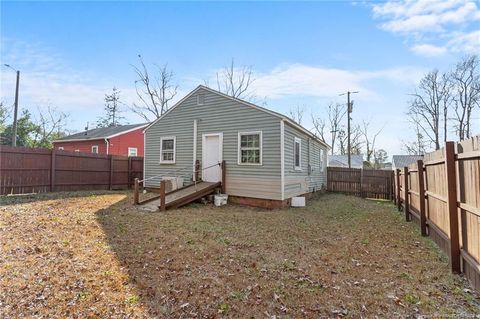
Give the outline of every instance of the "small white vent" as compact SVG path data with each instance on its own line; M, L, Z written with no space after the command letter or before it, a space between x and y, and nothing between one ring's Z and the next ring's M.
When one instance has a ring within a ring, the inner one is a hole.
M201 94L203 93L197 95L197 105L204 105L205 101L205 94Z

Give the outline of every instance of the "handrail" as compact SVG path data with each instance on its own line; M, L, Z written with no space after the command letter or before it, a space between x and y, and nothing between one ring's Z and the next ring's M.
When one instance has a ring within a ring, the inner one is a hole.
M198 169L193 169L192 173L196 173L216 166L220 166L221 170L221 192L224 193L225 191L225 161L223 161L209 166ZM166 207L165 199L166 201L166 183L163 177L161 177L160 186L160 209L165 211ZM147 180L152 179L162 175L157 175L146 179L141 180L141 181L136 178L134 184L134 205L140 204L139 194L140 182L143 182ZM194 185L196 190L197 183L197 179L194 177ZM185 170L185 167L180 169L173 171L177 172ZM196 168L199 164L198 160L195 165Z
M221 162L216 163L218 164L214 164L210 166L201 168L198 170L193 169L195 170L189 171L190 167L185 167L172 171L171 170L171 174L174 174L181 171L185 171L188 170L188 172L196 173L216 166L221 166ZM140 180L137 182L141 183L145 181L159 177L161 177L161 181L162 179L162 177L166 175L164 174L161 174Z

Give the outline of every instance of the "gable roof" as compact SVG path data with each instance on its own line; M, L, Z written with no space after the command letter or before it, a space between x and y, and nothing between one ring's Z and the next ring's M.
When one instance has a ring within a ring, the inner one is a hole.
M203 85L199 85L193 90L165 112L163 115L152 122L144 129L144 133L146 131L156 123L162 119L174 109L187 99L193 95L201 89L205 90L209 92L229 99L250 107L269 114L274 116L286 122L295 128L301 131L317 141L328 148L331 147L307 129L292 120L288 117L280 113L276 112L246 101L226 94L210 88Z
M409 166L409 165L414 163L419 160L423 160L423 155L393 155L392 157L392 161L393 167L398 168Z
M328 162L327 166L334 167L348 167L348 155L328 155ZM363 155L359 154L361 155L351 155L351 167L354 168L363 168Z
M142 123L143 124L120 125L122 126L109 127L97 128L84 131L67 136L66 136L54 141L55 142L80 141L93 140L109 138L130 132L143 127L147 126L147 123Z

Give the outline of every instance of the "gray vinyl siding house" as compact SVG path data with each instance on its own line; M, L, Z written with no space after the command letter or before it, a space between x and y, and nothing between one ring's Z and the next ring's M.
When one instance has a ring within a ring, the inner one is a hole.
M209 167L203 163L226 160L226 193L231 196L273 200L284 200L326 187L326 170L328 145L318 139L314 135L285 116L247 102L237 99L203 86L199 86L171 108L160 118L153 122L144 130L145 138L144 173L145 187L154 188L159 186L161 176L183 176L187 184L195 178L193 173L195 161L199 160L202 167ZM295 164L295 140L299 145L300 154ZM164 145L162 140L169 140ZM167 148L168 155L163 148Z

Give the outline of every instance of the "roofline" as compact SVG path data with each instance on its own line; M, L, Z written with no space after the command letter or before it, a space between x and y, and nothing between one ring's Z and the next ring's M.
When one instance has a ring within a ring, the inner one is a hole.
M128 133L129 133L138 129L148 126L148 124L142 124L130 129L114 134L106 136L102 136L93 138L73 139L69 139L55 140L52 142L57 143L65 142L78 141L87 141L100 140L112 138L114 137Z
M284 121L293 126L293 127L302 131L322 144L328 148L330 148L330 146L304 127L295 122L286 116L276 112L246 101L226 94L210 88L203 85L199 85L193 90L169 109L160 117L155 120L146 127L143 131L144 133L152 126L157 122L163 118L174 109L192 95L200 89L204 89L214 94L222 96L231 100L245 105L264 112L274 116Z

